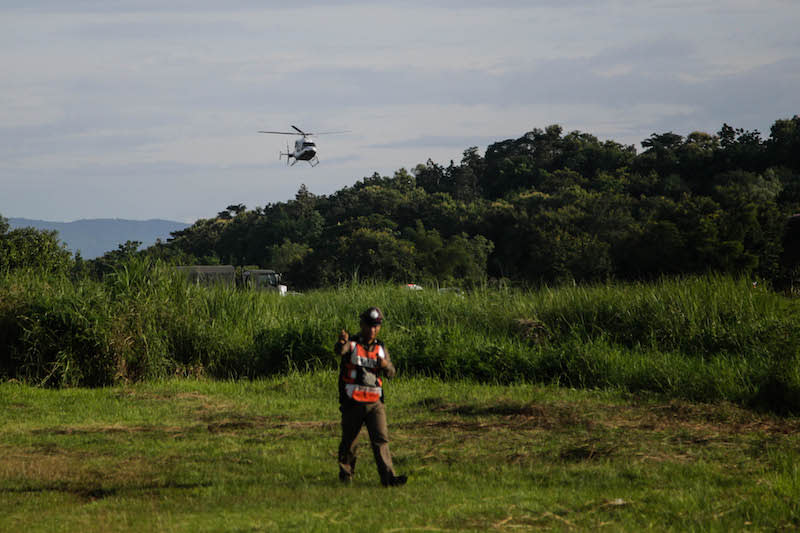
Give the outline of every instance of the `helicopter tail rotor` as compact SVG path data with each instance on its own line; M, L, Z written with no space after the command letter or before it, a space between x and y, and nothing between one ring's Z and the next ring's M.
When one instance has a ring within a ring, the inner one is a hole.
M287 167L290 163L290 158L292 157L292 153L290 150L289 144L287 142L287 150L284 154L284 152L279 152L279 159L280 161L283 156L286 156L287 160Z

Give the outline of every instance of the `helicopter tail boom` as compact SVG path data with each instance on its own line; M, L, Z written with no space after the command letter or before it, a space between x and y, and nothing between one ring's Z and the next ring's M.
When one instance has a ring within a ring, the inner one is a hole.
M284 156L286 156L287 160L287 166L291 165L290 164L290 159L295 157L294 153L291 152L288 142L287 144L287 152L279 152L279 160ZM291 162L292 167L296 161L296 160Z

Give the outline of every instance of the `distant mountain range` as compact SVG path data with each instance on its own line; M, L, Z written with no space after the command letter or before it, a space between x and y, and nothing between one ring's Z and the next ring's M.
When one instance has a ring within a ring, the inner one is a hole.
M31 227L41 230L58 230L59 239L66 244L67 248L73 252L79 251L84 259L93 259L103 255L106 251L116 250L120 244L124 244L128 240L142 242L140 249L148 247L155 243L158 238L165 241L170 237L170 233L184 229L191 224L166 220L154 219L142 221L119 219L84 219L71 222L54 222L21 218L8 218L9 226L13 229L24 227Z

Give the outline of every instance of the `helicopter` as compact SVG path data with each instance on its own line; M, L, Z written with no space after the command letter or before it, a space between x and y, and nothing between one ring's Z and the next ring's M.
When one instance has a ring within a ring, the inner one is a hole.
M299 135L303 137L296 140L295 143L294 151L291 151L287 142L287 152L279 152L279 160L285 155L287 159L287 165L293 166L298 161L307 161L310 166L314 167L319 164L316 144L312 136L316 135L346 133L348 131L333 131L316 133L306 132L294 125L290 125L296 132L272 131L259 131L259 133L287 135Z

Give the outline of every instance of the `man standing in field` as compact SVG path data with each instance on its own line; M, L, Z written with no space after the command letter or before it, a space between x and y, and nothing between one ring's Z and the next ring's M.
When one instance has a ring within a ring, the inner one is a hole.
M371 307L360 315L360 333L350 337L346 330L342 330L333 352L341 358L339 378L339 396L342 419L342 437L338 452L340 481L347 483L351 481L355 471L357 439L362 425L366 424L381 483L385 486L397 486L406 484L407 476L397 476L394 471L388 443L388 429L385 412L381 375L393 377L396 371L384 344L376 338L383 321L382 312L376 307Z

